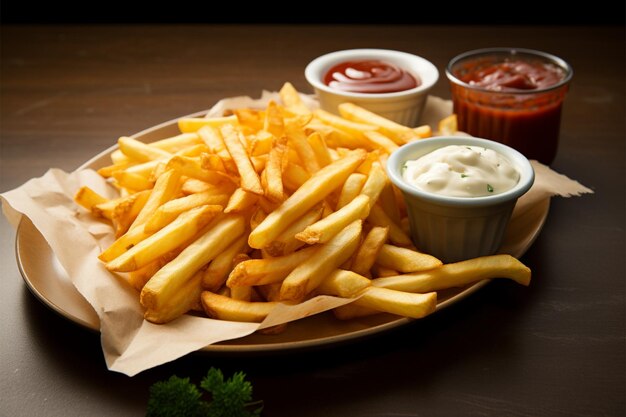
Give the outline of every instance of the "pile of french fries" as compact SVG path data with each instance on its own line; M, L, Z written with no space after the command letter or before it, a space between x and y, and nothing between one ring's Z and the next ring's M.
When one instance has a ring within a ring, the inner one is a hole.
M278 303L298 303L320 294L357 299L333 311L340 320L383 312L421 319L435 310L438 290L466 285L486 278L506 277L528 286L531 271L512 256L498 255L443 265L441 261L414 248L409 236L406 212L401 196L386 177L384 168L388 155L404 143L432 136L429 125L409 129L348 102L339 107L341 116L307 108L292 85L287 82L280 91L281 103L271 102L263 109L239 108L219 118L181 118L178 123L181 134L146 144L129 137L120 137L110 165L97 171L119 189L120 198L106 199L85 186L76 193L75 201L95 215L111 222L117 239L98 256L108 270L119 274L138 290L147 321L164 324L190 311L203 311L209 317L226 320L261 322Z

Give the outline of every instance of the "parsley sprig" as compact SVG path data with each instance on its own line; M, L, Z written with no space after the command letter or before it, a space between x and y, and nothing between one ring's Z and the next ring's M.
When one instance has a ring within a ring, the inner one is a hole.
M200 388L210 395L211 400L206 402L203 398L203 392L188 378L181 378L175 375L164 381L157 382L151 386L146 415L148 417L259 417L262 410L262 401L252 402L252 384L245 380L245 373L237 372L230 378L225 380L221 371L212 367L200 383Z

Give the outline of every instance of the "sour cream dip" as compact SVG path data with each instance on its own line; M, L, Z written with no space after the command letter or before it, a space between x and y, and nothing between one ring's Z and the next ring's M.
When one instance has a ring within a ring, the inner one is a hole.
M492 149L476 146L450 145L438 149L415 160L406 161L402 168L402 177L406 182L423 191L436 194L453 197L477 197L488 196L502 193L511 189L519 182L520 174L506 158Z

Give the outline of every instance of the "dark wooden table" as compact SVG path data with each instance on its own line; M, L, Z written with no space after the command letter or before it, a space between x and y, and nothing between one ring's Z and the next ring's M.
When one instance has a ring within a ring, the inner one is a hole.
M507 282L494 282L451 308L397 330L343 346L283 355L231 357L194 354L131 378L106 370L98 336L51 312L29 293L18 271L14 250L15 234L3 217L1 223L0 351L0 416L136 416L144 414L149 385L174 373L198 379L213 365L229 373L242 369L254 384L255 398L264 399L266 416L619 416L625 414L625 114L624 99L625 27L229 26L29 26L1 28L1 84L0 191L7 191L55 166L69 171L114 143L118 137L182 115L205 109L224 96L259 95L262 89L278 89L287 79L303 91L310 92L303 75L304 66L313 58L327 51L358 47L377 47L405 50L431 59L441 71L455 54L479 47L510 45L545 50L567 59L576 71L564 111L560 151L552 167L594 189L595 195L553 201L544 231L522 260L535 272L529 289ZM449 98L448 86L442 76L433 93Z

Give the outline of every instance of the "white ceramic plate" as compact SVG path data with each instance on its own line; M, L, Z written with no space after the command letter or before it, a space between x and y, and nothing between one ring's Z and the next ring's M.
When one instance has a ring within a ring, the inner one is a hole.
M24 217L17 231L16 240L16 256L19 269L30 291L46 305L64 317L84 327L97 331L99 327L99 319L91 307L75 288L44 238L28 219ZM289 324L283 333L275 335L252 334L246 337L205 347L204 351L215 352L269 352L322 346L356 339L386 331L409 323L411 319L384 314L346 321L337 320L331 313L323 313ZM520 258L532 244L540 232L548 215L550 199L547 199L510 223L501 252ZM483 281L467 287L447 290L439 293L437 309L442 309L461 300L484 286L489 281ZM139 140L147 142L178 134L177 119L154 127L133 136ZM97 169L110 163L110 153L117 148L112 147L86 162L80 169L90 168ZM191 116L202 116L204 111Z

